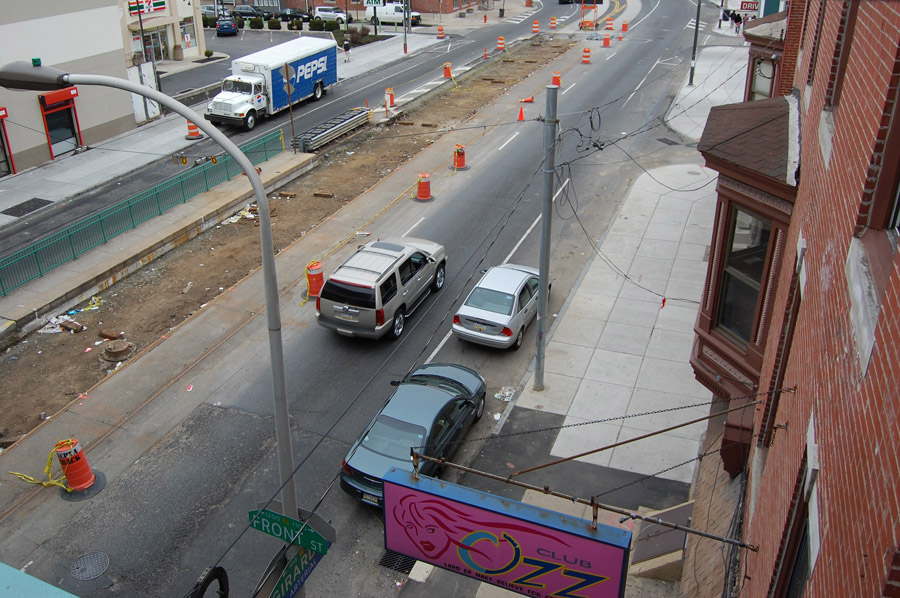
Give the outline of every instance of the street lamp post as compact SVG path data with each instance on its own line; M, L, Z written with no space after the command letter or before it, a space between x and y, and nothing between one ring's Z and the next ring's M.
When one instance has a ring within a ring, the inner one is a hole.
M41 66L40 59L33 59L31 64L21 61L0 67L0 86L10 89L37 91L47 91L69 87L76 84L104 86L120 89L155 101L192 122L225 150L243 170L251 183L259 209L261 250L273 385L273 396L280 474L283 487L281 501L284 516L296 518L298 513L295 489L292 481L293 463L287 402L280 311L269 206L263 183L251 161L231 140L189 107L156 90L127 80L101 75L69 74L54 68Z

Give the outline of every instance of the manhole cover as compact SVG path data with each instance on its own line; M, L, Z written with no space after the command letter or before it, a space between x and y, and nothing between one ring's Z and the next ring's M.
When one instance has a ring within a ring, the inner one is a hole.
M405 555L388 550L386 550L382 556L379 565L386 567L404 574L409 574L416 562L416 559Z
M74 562L70 569L72 576L79 581L87 581L97 578L105 572L109 564L109 557L104 553L98 551L94 551L83 555Z
M51 201L40 198L33 198L20 203L0 212L5 215L15 217L21 217L52 203Z
M121 361L126 359L134 353L135 349L135 345L133 343L120 339L119 339L108 342L103 352L103 357L108 360L113 361Z

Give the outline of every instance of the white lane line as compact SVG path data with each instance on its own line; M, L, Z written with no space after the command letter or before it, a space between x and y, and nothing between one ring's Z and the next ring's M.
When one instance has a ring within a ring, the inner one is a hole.
M569 84L564 91L562 91L560 95L564 95L573 88L578 83L571 83L573 84Z
M426 363L429 363L435 358L437 354L442 348L447 341L448 341L452 334L452 330L449 330L445 336L438 345L435 349L429 356L426 361Z
M607 62L609 60L617 54L617 50L616 52L614 52L608 56L606 58Z
M416 228L422 221L424 221L425 217L423 216L405 232L402 236L409 236L412 230Z
M542 215L539 215L533 222L520 239L519 241L503 261L502 264L506 264L511 258L541 219ZM566 179L552 198L552 202L555 202L560 193L564 190L570 181L570 179Z
M634 90L628 97L622 105L624 107L633 96L644 84L646 80L649 75L653 70L660 62L658 59L648 71Z
M519 132L516 132L502 145L498 148L498 151L500 151L516 137L519 135Z

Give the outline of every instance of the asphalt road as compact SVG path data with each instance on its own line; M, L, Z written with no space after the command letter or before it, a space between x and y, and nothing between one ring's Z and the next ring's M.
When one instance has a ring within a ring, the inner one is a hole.
M530 327L519 352L498 352L445 338L453 310L484 269L503 260L537 266L540 226L532 227L542 207L543 122L511 123L508 111L490 106L478 117L484 128L453 133L467 140L467 161L479 167L431 182L435 200L424 204L402 201L385 211L370 227L373 238L409 234L444 243L449 257L446 288L428 299L410 319L403 337L397 342L372 342L342 338L316 325L311 306L300 307L300 290L281 277L284 345L299 503L332 522L339 539L306 584L310 596L383 596L429 592L429 596L472 595L465 582L455 579L398 589L405 576L377 564L384 545L379 513L342 493L335 482L343 454L391 392L390 382L436 353L433 360L465 364L483 373L489 384L487 413L469 437L487 437L506 404L491 397L502 387L518 385L534 354L535 326ZM190 384L209 395L198 408L178 407L179 388L161 388L160 400L149 406L179 424L56 534L34 571L44 579L65 578L70 556L100 549L113 556L108 572L93 582L79 585L79 596L106 596L110 586L127 596L182 596L203 569L217 562L228 570L233 596L247 596L278 543L254 530L239 536L250 508L277 494L279 477L274 448L268 344L259 315L222 344L210 346L190 372ZM551 314L557 313L591 254L593 242L601 236L631 180L641 171L627 156L636 156L649 168L663 147L671 160L673 148L659 139L677 140L659 124L690 63L690 34L681 28L692 16L689 2L645 5L643 15L658 7L642 26L642 43L627 44L586 74L573 67L559 100L561 143L556 160L565 189L557 199L553 221ZM484 441L464 445L457 459L491 470L503 467L499 454L540 449L548 438L522 436L515 444L483 451ZM187 333L211 335L248 318L249 306L209 312L189 323ZM150 382L167 376L159 368L165 357L150 354L125 370ZM570 469L556 472L573 494L592 477ZM638 497L622 492L613 503L630 506ZM432 69L439 57L422 57L422 69ZM354 249L349 246L329 258L337 263ZM122 432L136 435L155 433L137 426ZM514 421L521 428L549 421ZM625 132L637 132L613 144Z

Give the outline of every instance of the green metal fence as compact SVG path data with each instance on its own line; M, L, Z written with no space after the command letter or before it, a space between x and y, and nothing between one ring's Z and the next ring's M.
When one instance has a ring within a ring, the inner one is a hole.
M151 218L162 214L176 205L185 203L191 198L241 173L241 168L227 155L218 158L215 164L210 161L110 207L26 248L0 260L0 295L5 295L14 289L124 232ZM258 164L284 151L282 132L277 130L240 148L253 164Z

